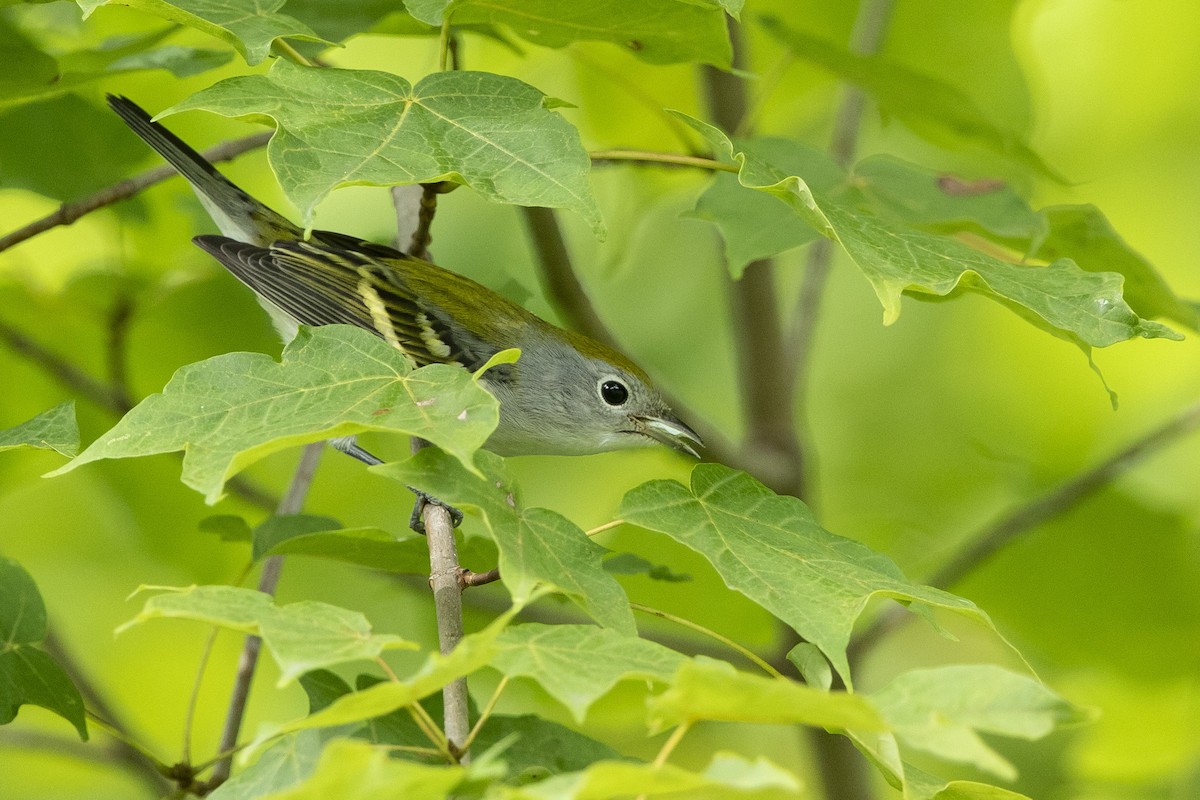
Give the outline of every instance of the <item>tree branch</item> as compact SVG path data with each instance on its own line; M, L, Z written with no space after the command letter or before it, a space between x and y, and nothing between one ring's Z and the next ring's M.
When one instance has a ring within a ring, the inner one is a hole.
M806 496L802 456L793 418L791 383L786 380L790 373L784 362L783 334L777 306L777 292L772 259L759 259L748 265L740 280L727 282L726 290L733 322L739 388L747 435L743 448L743 459L757 476L777 491L802 498ZM703 69L705 99L710 117L722 129L732 131L738 128L746 113L747 101L742 77L706 65ZM733 45L735 70L744 68L739 27L730 21L730 35Z
M460 582L463 570L458 560L454 531L450 515L446 507L433 503L425 503L422 514L430 555L430 586L433 592L439 641L439 650L442 655L448 655L463 638L462 589ZM464 676L443 687L444 718L443 728L453 753L464 763L470 760L470 754L463 749L470 734L468 686ZM413 437L412 448L414 453L429 445L423 440Z
M256 636L247 636L241 653L225 722L217 752L231 752L215 764L211 777L205 784L206 792L214 789L229 778L233 758L232 753L238 738L261 646L261 639ZM293 515L301 511L326 442L315 442L305 446L288 490L278 506L277 515ZM283 556L271 556L264 564L257 589L273 597L282 571Z
M1050 520L1065 513L1150 456L1200 427L1200 401L1186 407L1166 422L1090 469L1079 474L1040 496L1012 510L970 538L970 543L925 581L931 586L949 589L1017 539L1031 532ZM855 638L847 652L852 663L858 662L904 621L906 614L900 606L890 606Z
M87 214L137 194L149 187L178 174L174 168L167 164L150 170L106 188L84 199L63 204L53 213L0 238L0 253L39 234L57 227L71 224ZM205 158L211 162L226 161L244 153L264 146L271 137L270 131L226 142L202 152Z

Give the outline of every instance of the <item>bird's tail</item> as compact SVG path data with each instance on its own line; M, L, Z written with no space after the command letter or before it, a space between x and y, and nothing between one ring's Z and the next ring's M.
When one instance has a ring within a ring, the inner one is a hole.
M122 96L108 95L108 104L135 133L168 161L191 185L207 211L224 235L237 240L262 246L281 240L298 240L303 238L302 230L285 218L253 198L230 181L202 156L159 123L153 121L148 113L132 101Z

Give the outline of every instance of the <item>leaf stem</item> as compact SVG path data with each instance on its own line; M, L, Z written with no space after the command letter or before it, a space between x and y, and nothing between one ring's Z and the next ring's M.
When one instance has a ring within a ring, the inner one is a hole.
M438 57L439 61L438 66L439 71L447 71L449 63L451 28L448 10L444 15L439 35L439 40L438 44L439 52Z
M689 731L692 724L691 722L683 722L676 727L665 742L653 761L653 765L660 768L665 765L666 761L685 735Z
M630 603L630 607L637 611L662 618L693 630L719 642L742 655L772 676L777 678L784 677L782 673L769 663L744 646L721 634L692 621L652 607L637 603Z
M589 152L589 156L593 162L597 163L621 161L668 167L689 167L713 171L736 173L741 169L738 165L700 156L625 149L608 149Z
M183 724L183 738L181 746L181 760L185 763L191 763L191 747L196 708L198 704L200 688L211 656L219 628L214 626L210 631L202 650L185 713Z
M464 750L468 749L482 728L485 722L491 715L510 679L508 675L504 675L497 685L492 695L466 739L463 746Z
M450 763L455 763L459 762L451 748L451 744L433 719L419 702L415 702L405 707L409 714L425 736L434 744L438 752Z
M586 531L587 537L592 537L598 534L626 524L625 520L621 519L617 519L601 525Z
M399 684L400 680L392 668L382 656L376 656L375 661L381 668L390 681Z
M281 56L285 57L292 62L305 67L312 67L315 65L302 54L296 50L294 46L284 38L278 38L273 43L275 48Z

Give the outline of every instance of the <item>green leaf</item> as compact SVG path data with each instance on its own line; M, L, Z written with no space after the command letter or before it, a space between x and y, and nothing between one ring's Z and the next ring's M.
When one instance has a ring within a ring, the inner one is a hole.
M790 49L795 56L814 64L859 87L875 99L884 115L898 118L916 133L939 145L952 145L962 140L974 142L1018 162L1053 180L1065 182L1030 146L1022 132L992 118L968 96L954 86L889 61L878 55L865 56L853 53L839 46L788 27L778 18L767 16L759 21L771 35Z
M1051 260L1067 256L1074 260L1081 268L1090 272L1116 272L1124 276L1123 296L1138 315L1166 317L1195 330L1200 326L1200 316L1195 308L1175 295L1162 277L1144 257L1125 242L1098 208L1091 205L1048 206L1039 212L1047 222L1045 236L1036 241L1032 251L1039 258Z
M279 59L267 74L230 78L197 93L163 114L201 108L230 117L275 121L278 129L268 147L268 156L285 192L310 222L315 205L335 187L354 184L389 185L451 180L469 185L489 201L570 209L581 214L599 235L604 227L588 183L590 162L574 126L547 108L547 98L535 88L513 78L481 72L453 71L434 73L413 85L399 76L375 71L306 69Z
M658 730L677 724L705 720L737 721L764 724L800 724L838 729L885 730L884 721L868 699L860 695L843 692L828 692L789 680L740 672L724 662L705 660L684 662L672 678L668 689L647 701L651 726Z
M79 442L79 433L75 415L74 401L66 401L16 426L0 430L0 451L22 448L50 449L71 458L78 452Z
M489 718L475 740L474 749L484 752L511 737L516 737L503 751L502 757L510 772L518 782L549 774L558 774L580 770L598 761L615 761L621 759L621 754L609 746L567 727L532 714L518 716L494 715Z
M847 252L868 277L885 310L885 325L893 322L899 317L901 296L905 292L944 297L971 290L999 302L1037 326L1077 344L1082 349L1107 346L1136 337L1179 339L1183 338L1162 324L1140 318L1122 298L1123 277L1115 272L1084 272L1070 259L1060 259L1042 268L1005 262L950 238L936 236L882 221L874 216L831 204L825 210Z
M271 517L254 531L254 558L258 560L274 555L302 555L318 557L403 574L428 574L430 568L428 542L424 536L406 535L400 538L378 528L340 528L334 520L298 515L307 521L295 526L274 522L278 517ZM460 564L479 567L483 571L496 563L498 553L490 541L479 536L457 543Z
M113 72L159 69L165 70L177 77L190 77L223 66L231 60L231 54L224 51L170 45L123 57L112 62L108 69Z
M717 464L700 464L693 469L690 488L671 480L651 481L631 490L623 499L621 515L627 522L664 533L707 558L730 587L750 597L821 649L849 687L851 682L845 651L855 621L872 597L881 596L948 609L991 626L989 618L971 602L942 591L910 583L891 560L861 544L829 533L818 525L807 507L796 498L778 495L748 475Z
M273 736L304 730L346 725L382 716L419 701L457 679L468 675L486 666L497 652L497 638L523 605L514 604L510 609L498 617L484 630L465 636L448 655L431 654L422 668L406 680L382 682L334 700L322 709L302 718L280 725L265 725L250 746L251 751Z
M1009 780L1016 778L1016 769L984 741L980 733L1036 740L1044 737L1059 727L1086 721L1090 715L1067 702L1038 681L992 665L962 665L908 671L870 696L903 746L948 760L968 764Z
M548 693L568 708L578 722L582 722L589 707L619 681L631 679L667 682L687 658L661 645L638 638L621 635L612 630L586 625L546 625L529 623L508 628L498 639L498 651L492 663L494 668L511 677L525 676L537 681Z
M12 722L23 704L32 704L47 709L71 723L85 742L88 738L84 707L80 693L64 670L47 654L33 646L42 641L48 633L46 609L32 577L14 560L0 557L0 726Z
M114 4L125 5L176 23L190 27L225 41L236 49L250 65L260 64L268 55L275 40L282 37L313 41L323 41L310 28L294 18L278 12L286 0L175 0L169 3L164 0L78 0L86 15L99 6Z
M735 279L740 278L746 266L752 261L773 256L819 238L818 232L808 225L797 225L794 212L765 192L746 192L737 176L719 172L697 202L689 216L710 221L718 227L725 245L725 257L731 276ZM792 140L772 137L761 137L749 140L763 155L791 175L802 176L805 183L819 190L831 188L845 182L845 173L823 152Z
M798 795L802 785L797 777L762 757L752 762L731 753L717 753L704 773L690 772L668 763L660 766L642 763L604 761L593 764L581 772L553 776L532 785L517 788L501 787L498 796L504 800L609 800L620 797L673 795L677 797L689 797L707 790L717 790L720 797L736 797L770 790L788 796Z
M719 128L683 113L671 110L671 114L697 131L720 153L724 153L739 165L738 181L744 187L764 192L783 202L802 220L817 232L830 238L834 238L833 227L818 204L811 187L798 175L793 175L771 163L755 146L754 141L732 140ZM777 150L776 140L767 140L766 148L773 152Z
M386 16L406 17L400 4L392 0L357 0L351 4L340 0L287 0L286 6L289 13L308 25L327 41L341 42L353 36L373 31L374 26Z
M972 290L1008 307L1029 322L1079 346L1090 358L1090 348L1106 346L1135 337L1181 339L1180 335L1161 324L1140 318L1122 298L1122 276L1114 272L1088 273L1066 258L1044 267L1014 264L994 257L954 240L885 221L873 214L828 201L811 190L798 175L790 175L757 153L752 143L734 143L717 128L681 114L675 114L740 163L739 180L743 186L769 193L785 201L803 221L838 242L866 275L884 307L884 324L891 324L899 317L901 296L906 292L938 299Z
M148 599L143 609L126 627L156 618L181 618L199 621L261 637L282 670L279 685L283 685L314 669L357 660L373 659L389 648L416 649L417 645L390 634L372 634L369 622L361 613L315 601L304 601L276 607L270 596L257 591L228 586L193 586L188 588L150 587L167 591Z
M854 166L852 184L884 214L907 224L943 231L973 230L1001 240L1014 240L1025 245L1044 234L1047 222L1011 186L1001 181L986 180L966 181L951 175L934 171L888 155L876 155L863 160Z
M787 653L787 659L797 668L807 685L827 691L832 688L832 673L829 662L817 647L809 642L801 642Z
M24 188L61 201L69 201L110 186L127 177L132 167L144 160L145 150L136 139L131 143L128 130L113 114L102 110L73 94L7 109L0 114L0 173L6 188Z
M706 63L721 67L730 67L732 53L723 11L717 4L665 0L509 0L502 4L480 0L410 0L405 5L415 18L432 25L441 25L447 14L453 24L485 24L506 26L523 39L541 46L562 47L577 41L604 41L616 44L650 63Z
M293 786L305 779L315 770L322 751L322 739L316 731L304 731L283 737L264 752L258 760L223 783L213 792L206 796L212 800L256 800L269 793Z
M121 458L184 450L183 483L205 494L208 503L219 501L225 481L244 467L269 454L300 444L371 430L400 432L423 437L470 465L473 452L482 445L498 422L498 403L465 370L447 365L431 365L413 371L400 352L367 330L337 325L302 330L283 352L282 363L257 353L232 353L180 368L161 393L147 398L69 464L51 474L59 474L99 459Z
M906 763L905 768L904 794L905 800L1032 800L1026 795L996 786L973 781L947 781L928 774Z
M476 477L440 452L427 447L406 461L374 467L374 471L424 491L468 513L479 513L498 548L501 580L516 602L525 602L539 586L549 587L568 596L599 623L628 635L637 632L627 597L617 581L601 565L606 550L592 541L582 530L555 512L538 508L522 508L517 498L517 490L502 458L483 450L477 454L476 463L486 477Z
M455 765L432 766L391 758L389 749L355 741L334 740L326 746L314 772L298 785L264 796L263 800L367 800L384 797L435 800L446 797L464 779L466 768Z

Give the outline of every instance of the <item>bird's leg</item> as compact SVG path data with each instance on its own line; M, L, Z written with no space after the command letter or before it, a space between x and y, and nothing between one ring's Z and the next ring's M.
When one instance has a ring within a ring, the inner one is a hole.
M423 535L425 531L423 516L424 507L429 504L444 507L450 515L452 527L458 527L464 518L461 511L416 488L408 486L416 497L409 525L412 530ZM338 450L370 466L384 463L383 461L357 444L355 437L350 436L330 439L329 444Z

